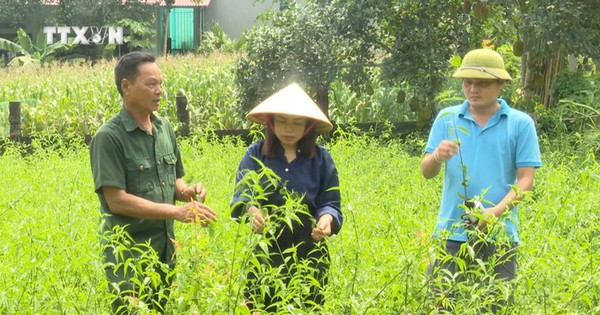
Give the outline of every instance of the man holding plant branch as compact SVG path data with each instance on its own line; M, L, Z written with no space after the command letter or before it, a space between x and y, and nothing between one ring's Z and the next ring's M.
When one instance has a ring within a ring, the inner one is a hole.
M461 264L456 262L483 260L495 271L484 280L498 279L507 281L516 278L516 251L519 240L518 229L517 204L523 197L523 193L531 190L533 186L535 169L542 166L537 135L533 121L527 114L511 108L499 95L506 81L512 79L505 69L501 55L491 49L476 49L466 54L459 69L455 72L454 77L462 79L462 89L466 99L462 104L443 109L433 123L421 165L423 177L430 179L438 175L444 165L444 183L441 203L434 236L441 240L441 255L428 266L428 273L433 276L433 290L436 297L436 307L456 310L453 299L458 283L465 280L476 264ZM500 305L506 305L507 296L498 296L483 307L495 313ZM449 281L448 274L456 275L456 279Z
M172 281L172 271L175 265L174 220L185 222L201 222L204 226L216 220L216 213L203 203L207 194L203 184L187 185L183 179L184 169L173 129L166 119L156 116L153 112L157 110L163 90L162 85L163 77L153 55L145 52L132 52L122 57L114 69L117 88L123 99L123 106L120 112L105 123L94 136L90 145L90 158L96 192L99 198L103 216L102 237L106 275L109 283L109 288L116 296L112 304L112 311L119 314L130 313L132 308L148 308L162 313L170 292L169 288ZM187 203L183 205L175 205L176 200Z

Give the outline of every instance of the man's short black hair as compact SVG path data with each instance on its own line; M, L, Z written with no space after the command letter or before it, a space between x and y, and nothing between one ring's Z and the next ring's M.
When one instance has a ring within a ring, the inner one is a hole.
M120 95L123 96L123 92L121 88L121 80L126 79L133 82L136 78L138 73L138 66L143 63L149 62L154 63L156 59L155 56L148 52L144 51L135 51L129 53L125 55L120 59L115 67L114 71L115 75L115 82L117 86L117 89Z

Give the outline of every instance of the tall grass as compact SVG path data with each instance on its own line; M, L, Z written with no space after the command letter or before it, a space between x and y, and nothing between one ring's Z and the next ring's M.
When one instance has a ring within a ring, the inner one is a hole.
M98 231L99 205L93 189L87 150L84 144L67 144L52 138L35 142L33 154L24 155L18 147L8 145L0 159L0 256L0 314L99 314L108 312L108 296L101 263ZM425 269L435 248L430 235L434 225L441 192L441 179L424 180L419 172L419 156L410 155L411 146L396 140L383 144L371 138L342 135L327 145L339 170L345 224L339 235L328 240L332 257L330 282L325 290L326 302L323 314L413 314L424 312L426 295ZM544 166L537 173L537 181L532 198L520 206L521 236L518 277L515 288L515 306L508 313L521 314L592 314L600 312L600 179L600 168L593 156L577 158L555 151L544 151ZM243 260L252 249L252 234L249 226L229 219L229 206L237 164L245 150L245 145L234 139L211 143L202 137L191 137L180 142L188 182L201 181L208 187L207 203L218 211L218 223L207 229L191 224L176 224L176 234L179 246L176 287L168 310L174 314L242 314L240 290L244 282Z

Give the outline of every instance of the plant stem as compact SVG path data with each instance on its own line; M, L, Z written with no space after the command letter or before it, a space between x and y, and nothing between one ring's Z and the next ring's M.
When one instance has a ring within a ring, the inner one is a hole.
M463 186L464 192L464 199L466 202L469 198L468 197L467 188L468 184L466 178L467 173L467 169L463 159L461 147L461 143L456 126L454 121L453 120L453 124L455 136L458 146L458 150L460 162L462 179L461 185Z

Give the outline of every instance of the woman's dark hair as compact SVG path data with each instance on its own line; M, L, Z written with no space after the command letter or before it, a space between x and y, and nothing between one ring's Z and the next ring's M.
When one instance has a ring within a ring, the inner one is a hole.
M138 66L143 63L148 63L146 62L155 63L155 57L151 53L143 51L135 51L129 53L125 55L120 59L115 67L114 71L115 75L115 81L119 94L123 97L123 92L121 88L121 81L124 79L134 82L138 74Z
M298 148L300 151L300 155L305 157L311 159L315 156L315 150L317 134L314 127L298 141ZM281 144L274 131L271 126L267 124L265 127L265 137L262 148L262 153L266 156L270 158L276 157L275 156L277 149ZM313 121L307 118L306 126L310 126ZM270 116L271 121L275 121L273 115Z

